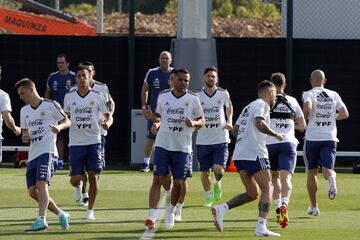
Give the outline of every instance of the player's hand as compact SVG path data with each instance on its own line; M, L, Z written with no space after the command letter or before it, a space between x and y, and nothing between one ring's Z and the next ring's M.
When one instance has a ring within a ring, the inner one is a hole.
M151 120L153 116L153 113L149 105L148 104L146 109L142 109L144 117L146 118L144 119Z
M190 128L196 127L195 126L194 121L192 121L188 116L185 121L185 125Z
M50 125L49 126L50 128L53 133L57 134L61 131L59 127L58 126Z
M101 123L102 128L106 130L107 130L111 127L110 126L108 122L103 120Z
M233 125L230 123L226 122L223 128L230 131L233 129Z
M21 133L21 128L16 126L15 125L15 130L12 132L17 136L19 136Z
M25 143L29 143L30 139L29 133L27 129L26 130L22 130L22 142Z
M274 136L277 140L282 141L283 141L283 140L285 136L282 134L276 133L276 136Z
M160 125L159 123L154 123L151 128L151 133L155 135L157 134L158 130L158 129Z

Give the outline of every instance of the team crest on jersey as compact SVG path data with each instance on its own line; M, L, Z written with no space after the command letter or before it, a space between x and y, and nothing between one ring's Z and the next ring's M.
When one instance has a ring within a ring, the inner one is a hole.
M71 79L68 79L66 82L66 90L70 90L72 84Z
M222 103L220 99L218 102L219 105L222 105Z
M189 103L187 101L185 104L185 107L188 107L189 105Z

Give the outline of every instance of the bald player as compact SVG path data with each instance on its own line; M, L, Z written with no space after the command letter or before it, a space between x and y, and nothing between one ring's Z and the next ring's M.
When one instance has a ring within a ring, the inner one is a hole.
M307 211L309 215L318 216L320 215L317 199L317 192L318 188L317 173L319 167L322 167L322 172L324 177L328 182L328 196L331 200L334 199L337 193L336 182L336 173L334 169L336 154L336 146L338 141L337 134L336 120L345 120L350 116L346 106L337 92L324 88L327 81L323 70L315 70L311 73L310 82L312 89L303 93L303 110L305 119L308 120L308 126L305 134L304 153L304 159L307 170L307 187L310 200L310 206Z

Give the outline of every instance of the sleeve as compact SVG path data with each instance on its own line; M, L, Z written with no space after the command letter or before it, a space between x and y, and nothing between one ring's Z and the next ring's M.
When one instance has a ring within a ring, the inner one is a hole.
M63 109L65 113L70 113L69 97L69 94L66 94L64 100L64 107Z
M10 112L12 111L10 99L8 94L6 93L2 95L1 94L0 102L1 100L0 105L0 109L1 113L5 111L9 111Z
M25 116L24 109L23 107L20 112L20 128L23 129L28 129L28 126L25 120Z
M104 92L103 93L106 104L107 103L111 100L109 99L111 99L109 90L107 85L105 83L104 88Z
M54 101L52 101L53 105L52 106L52 114L54 118L58 121L60 121L64 119L66 115L65 114L64 110L63 110L58 102Z
M77 90L77 84L74 85L70 87L72 88L70 88L69 92L76 90Z
M152 83L152 79L150 78L151 74L151 68L146 74L144 79L144 83L148 83L146 84L151 85Z
M303 117L304 115L302 110L298 102L295 98L293 98L292 103L293 107L294 105L295 117L298 118Z
M265 114L266 104L264 101L259 101L259 103L258 101L254 107L254 119L258 117L265 119L266 118Z
M195 97L194 101L193 102L193 110L194 116L197 120L198 119L202 117L204 117L203 109L202 109L199 97Z
M225 107L229 108L231 105L231 101L229 93L226 89L225 92L225 102L224 103Z
M47 86L46 84L47 88L52 88L53 81L52 74L50 74L47 80Z
M162 111L161 107L161 103L163 96L162 98L163 94L160 94L158 97L156 106L155 113L162 115L161 114L161 109Z
M241 114L240 114L235 123L235 125L236 125L240 126L241 124L240 125L241 119Z
M109 113L109 110L106 103L104 98L102 94L100 94L99 102L98 105L99 111L102 115L103 114Z
M312 101L311 100L311 96L309 92L303 92L302 97L303 104L304 103Z
M336 107L337 110L343 107L345 107L345 104L342 100L339 94L337 93L335 93Z

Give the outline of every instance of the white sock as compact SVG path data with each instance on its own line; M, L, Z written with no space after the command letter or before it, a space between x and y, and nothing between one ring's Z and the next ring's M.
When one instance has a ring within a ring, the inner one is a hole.
M286 206L287 208L289 204L289 198L287 197L283 197L281 200L282 204L285 204Z
M165 190L166 198L170 198L171 194L171 189L166 191Z
M149 217L152 219L156 220L156 217L157 209L149 209Z
M267 229L266 225L267 221L265 218L259 217L258 216L257 226L256 224L256 229Z
M60 210L59 214L57 216L59 217L64 216L64 211L62 210Z
M327 179L330 187L331 183L332 184L336 183L335 177L333 176L329 176L331 177L327 177L329 178Z
M150 163L150 157L144 157L144 164L145 162L148 166Z
M184 203L177 203L175 207L177 210L182 210Z
M225 211L223 212L227 213L229 211L229 207L227 203L226 203L219 205L223 208L224 208Z
M281 204L280 199L274 199L274 201L275 209L280 208Z
M87 192L86 193L82 193L81 198L89 198L89 196Z
M211 198L212 197L212 193L211 190L205 192L205 197L207 198Z
M169 214L170 213L174 213L175 206L171 204L170 205L168 209Z

